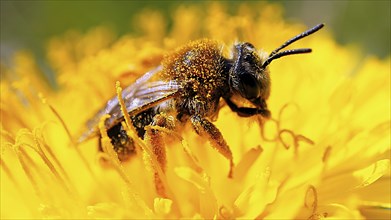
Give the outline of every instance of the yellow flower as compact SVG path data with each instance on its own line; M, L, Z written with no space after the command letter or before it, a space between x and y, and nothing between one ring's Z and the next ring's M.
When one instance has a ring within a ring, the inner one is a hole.
M224 53L228 56L229 46L236 41L247 41L269 52L291 37L305 29L301 24L285 23L279 6L263 4L255 10L244 4L239 7L236 14L230 16L220 4L210 4L206 10L193 6L179 7L173 15L172 29L168 32L160 27L164 24L161 13L154 10L147 20L145 13L138 16L144 34L140 37L124 36L117 40L104 28L99 27L83 35L76 32L68 32L64 36L51 40L48 45L48 56L59 86L57 90L51 89L44 81L33 57L26 52L15 54L12 66L1 65L1 72L6 77L1 83L1 218L180 218L307 219L334 218L343 219L390 218L390 59L381 60L372 56L361 56L357 50L337 45L325 29L295 44L295 48L309 47L314 53L283 58L270 65L272 87L268 105L272 113L272 119L265 122L259 121L256 117L240 118L226 106L222 107L215 123L233 152L235 167L233 180L226 177L229 168L227 160L215 151L186 124L180 136L165 135L167 142L167 169L163 179L168 198L161 198L155 190L152 167L145 163L145 155L138 154L128 163L116 163L108 148L104 156L114 163L108 167L99 163L98 138L79 144L75 141L85 128L84 123L111 98L116 94L115 81L121 81L121 85L131 84L137 77L159 65L165 53L191 40L203 37L214 39L225 44ZM193 159L182 150L185 145L192 153Z

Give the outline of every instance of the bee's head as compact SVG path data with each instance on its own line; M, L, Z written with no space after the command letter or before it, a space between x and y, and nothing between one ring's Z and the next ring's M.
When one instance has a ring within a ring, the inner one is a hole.
M270 79L268 70L266 68L262 68L262 61L257 51L253 45L249 43L239 43L234 46L233 57L233 64L230 70L229 77L230 86L234 93L238 94L244 98L248 100L257 106L261 106L261 101L267 99L270 93Z
M266 58L261 58L258 52L252 44L248 43L239 43L234 46L233 52L232 65L229 72L229 84L232 91L253 103L257 108L266 109L266 100L269 96L270 92L270 78L267 66L274 60L281 57L294 54L307 53L311 52L311 49L305 48L281 51L282 52L278 52L292 43L317 31L323 27L323 23L316 26L294 37L287 41L272 52Z

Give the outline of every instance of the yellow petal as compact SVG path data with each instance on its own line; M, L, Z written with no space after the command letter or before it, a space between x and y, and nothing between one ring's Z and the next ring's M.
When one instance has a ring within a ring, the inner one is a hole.
M385 160L380 160L369 166L365 168L353 172L353 176L358 179L359 183L361 184L355 187L359 188L364 187L370 185L384 175L390 172L390 160L388 159L383 159Z
M172 200L168 199L160 198L155 198L154 201L154 209L156 214L163 216L167 214L171 211L172 203L173 203Z
M199 213L203 218L210 219L214 218L217 215L218 207L216 198L207 181L207 177L203 178L197 173L193 170L187 167L175 167L175 173L181 178L189 182L194 186L195 186L197 191L195 192L199 197Z

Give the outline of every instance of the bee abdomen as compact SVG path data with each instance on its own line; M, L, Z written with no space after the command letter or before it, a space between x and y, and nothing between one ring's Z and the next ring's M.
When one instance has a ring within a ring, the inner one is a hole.
M129 160L132 155L136 153L136 148L134 140L130 137L127 134L120 121L119 123L107 130L107 133L110 139L113 146L114 150L117 154L120 161L125 161ZM133 126L135 127L138 136L143 139L145 134L145 126L151 124L155 115L155 109L149 109L143 112L142 112L137 115L132 117ZM102 147L100 142L99 149L102 152Z
M111 128L106 131L108 135L111 140L111 144L113 145L114 150L117 154L120 161L127 161L136 151L135 144L133 140L126 134L126 130L124 129L123 128L121 123L118 123L118 124ZM99 150L103 152L101 144L101 142L99 145Z

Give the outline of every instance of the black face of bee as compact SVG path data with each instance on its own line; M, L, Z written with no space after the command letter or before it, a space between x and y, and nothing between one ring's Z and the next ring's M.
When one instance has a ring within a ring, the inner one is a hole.
M270 92L270 79L267 67L272 61L281 57L297 54L307 53L312 52L310 48L304 48L280 51L280 50L301 39L321 29L325 24L318 24L312 28L290 39L269 54L268 58L261 59L261 58L253 45L249 43L239 43L234 46L233 57L229 62L231 66L229 70L229 85L232 92L239 95L253 103L258 109L267 109L266 100L269 96ZM248 113L247 116L252 114Z
M233 58L232 60L233 64L230 70L229 75L229 83L233 92L239 94L244 98L250 101L257 106L261 106L263 102L261 101L268 97L270 89L270 81L269 74L262 67L262 62L255 48L252 44L248 43L240 43L235 45Z

